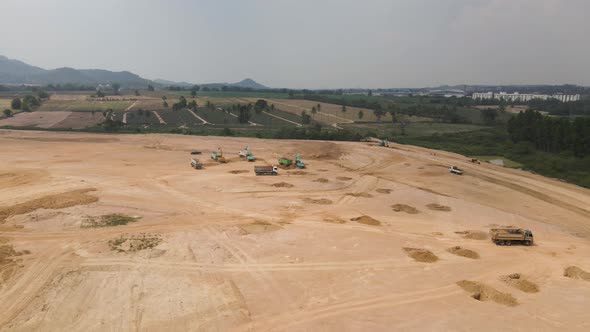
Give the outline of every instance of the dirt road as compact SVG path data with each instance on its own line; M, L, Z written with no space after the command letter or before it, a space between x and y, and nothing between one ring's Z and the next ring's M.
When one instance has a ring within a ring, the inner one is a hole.
M408 146L378 147L368 143L346 143L161 135L106 135L75 133L0 131L0 331L50 330L98 331L111 330L327 331L456 330L493 331L503 329L581 331L590 329L587 309L590 304L590 283L580 271L578 279L564 276L564 270L573 265L590 272L590 190L521 171L488 164L474 165L461 155ZM532 229L537 243L533 246L495 246L486 236L489 229L502 224ZM252 166L275 163L278 156L300 154L307 165L307 170L281 170L278 176L256 177ZM125 225L97 227L103 216L122 214L132 221ZM207 152L222 147L229 162L221 165L205 159ZM190 150L203 150L204 170L190 168ZM237 153L248 144L259 161L252 163L240 160ZM462 177L448 173L449 164L466 169ZM519 286L520 281L534 283L535 293ZM518 272L520 280L506 279Z

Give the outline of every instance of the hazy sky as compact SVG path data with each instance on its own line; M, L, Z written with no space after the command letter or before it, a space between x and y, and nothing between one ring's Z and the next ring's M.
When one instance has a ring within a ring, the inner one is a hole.
M150 79L160 78L200 83L211 82L233 82L250 77L268 86L297 88L378 87L415 87L445 84L495 84L568 83L590 85L590 0L238 0L92 0L0 0L0 27L1 35L0 54L49 69L63 67L128 70Z

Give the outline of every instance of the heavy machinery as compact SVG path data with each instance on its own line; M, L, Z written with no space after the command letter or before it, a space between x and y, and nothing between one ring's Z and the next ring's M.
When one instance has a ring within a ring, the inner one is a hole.
M389 141L386 139L382 140L378 143L378 146L389 147Z
M286 168L291 166L293 164L293 160L289 159L285 157L282 157L278 159L279 165Z
M490 229L490 236L493 242L497 245L505 245L509 246L515 243L521 243L527 246L533 245L533 233L529 230L524 229L508 228L502 228L500 229Z
M451 166L449 169L449 172L457 175L461 175L463 174L463 170L455 166Z
M192 158L190 163L191 167L195 168L196 169L202 169L202 165L203 166L200 160L195 158Z
M242 149L239 153L239 157L241 158L245 158L247 161L252 162L256 160L254 156L251 151L250 147L247 145L243 151Z
M273 165L274 166L254 166L254 170L256 175L278 175L278 167Z
M218 151L216 153L215 151L211 152L211 159L221 163L225 163L226 161L225 157L223 156L223 152L221 148L222 147L218 147Z
M298 155L300 154L296 154L295 157L295 163L296 167L301 169L304 168L305 168L305 163L302 161L300 156Z

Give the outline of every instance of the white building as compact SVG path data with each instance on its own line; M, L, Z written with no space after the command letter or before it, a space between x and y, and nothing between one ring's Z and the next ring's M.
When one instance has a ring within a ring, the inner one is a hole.
M579 94L574 95L556 94L552 95L538 94L521 94L517 92L513 93L499 92L501 93L488 92L486 93L473 93L472 98L475 99L495 99L504 100L512 102L525 102L529 101L533 99L540 99L544 100L551 99L555 99L559 100L563 102L568 102L577 101L581 99Z

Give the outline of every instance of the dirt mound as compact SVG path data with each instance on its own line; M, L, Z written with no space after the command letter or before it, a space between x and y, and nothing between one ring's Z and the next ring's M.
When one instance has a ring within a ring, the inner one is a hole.
M392 189L388 189L378 188L380 189L376 189L376 192L383 194L390 194L392 191Z
M374 196L370 194L365 192L361 192L359 193L346 193L346 195L356 197L372 198Z
M576 266L571 266L566 268L564 272L564 276L575 279L581 279L586 281L590 281L590 273Z
M19 251L15 251L12 245L8 243L8 240L0 239L0 285L10 279L16 272L20 267L19 261L16 257L31 253L27 250L18 252Z
M308 173L309 172L298 170L296 171L289 171L288 174L291 175L307 175Z
M380 226L381 224L381 222L380 221L368 216L364 215L362 216L349 219L352 221L356 221L363 224L374 226Z
M228 172L232 174L238 174L247 173L250 171L246 170L232 170Z
M430 251L426 249L418 248L414 248L404 247L403 249L407 254L410 257L419 262L432 263L438 261L439 258L433 253Z
M257 220L249 224L240 225L240 235L256 234L274 231L281 229L281 227L277 225L273 224L269 222Z
M391 206L394 212L405 212L409 214L416 214L420 212L415 208L411 206L404 204L395 204Z
M278 182L280 183L276 183L272 184L273 187L286 188L290 188L295 186L289 183L283 182Z
M506 276L501 277L500 279L505 282L509 285L518 289L524 292L531 293L535 293L539 292L539 288L537 284L525 279L522 275L518 273L514 273Z
M459 246L453 246L455 247L448 248L447 251L455 255L473 259L479 259L480 257L478 253L472 250L463 248Z
M48 195L43 197L22 203L9 207L0 208L0 223L2 223L11 216L25 214L42 208L47 209L59 209L73 206L90 204L98 201L97 197L86 194L91 191L97 190L93 188L88 188L84 189L75 190L59 194Z
M451 211L451 208L448 206L441 205L439 204L434 203L426 205L430 210L441 211L447 212Z
M307 203L315 204L328 205L334 203L331 200L323 198L319 199L305 198L302 200Z
M488 234L484 232L480 231L457 231L454 233L458 234L463 235L463 238L477 240L484 240L488 238Z
M117 213L113 214L109 214L96 217L94 216L88 216L81 224L81 228L92 228L109 227L125 225L129 223L138 221L142 217L133 216L129 216L122 214Z
M108 243L111 250L119 252L135 252L148 249L152 249L160 244L162 240L159 235L149 234L144 233L136 235L122 235L115 239L109 240Z
M471 281L465 280L457 282L457 285L466 291L472 293L473 298L479 301L493 301L497 303L509 306L516 306L518 303L516 299L512 295L508 293L503 293L489 286L482 283Z
M353 179L349 177L344 177L340 176L335 178L338 180L343 181L349 181Z
M324 178L320 178L313 180L313 182L324 183L328 183L329 181L328 179Z
M342 224L346 223L346 220L339 218L324 218L323 221L325 222L338 224Z

